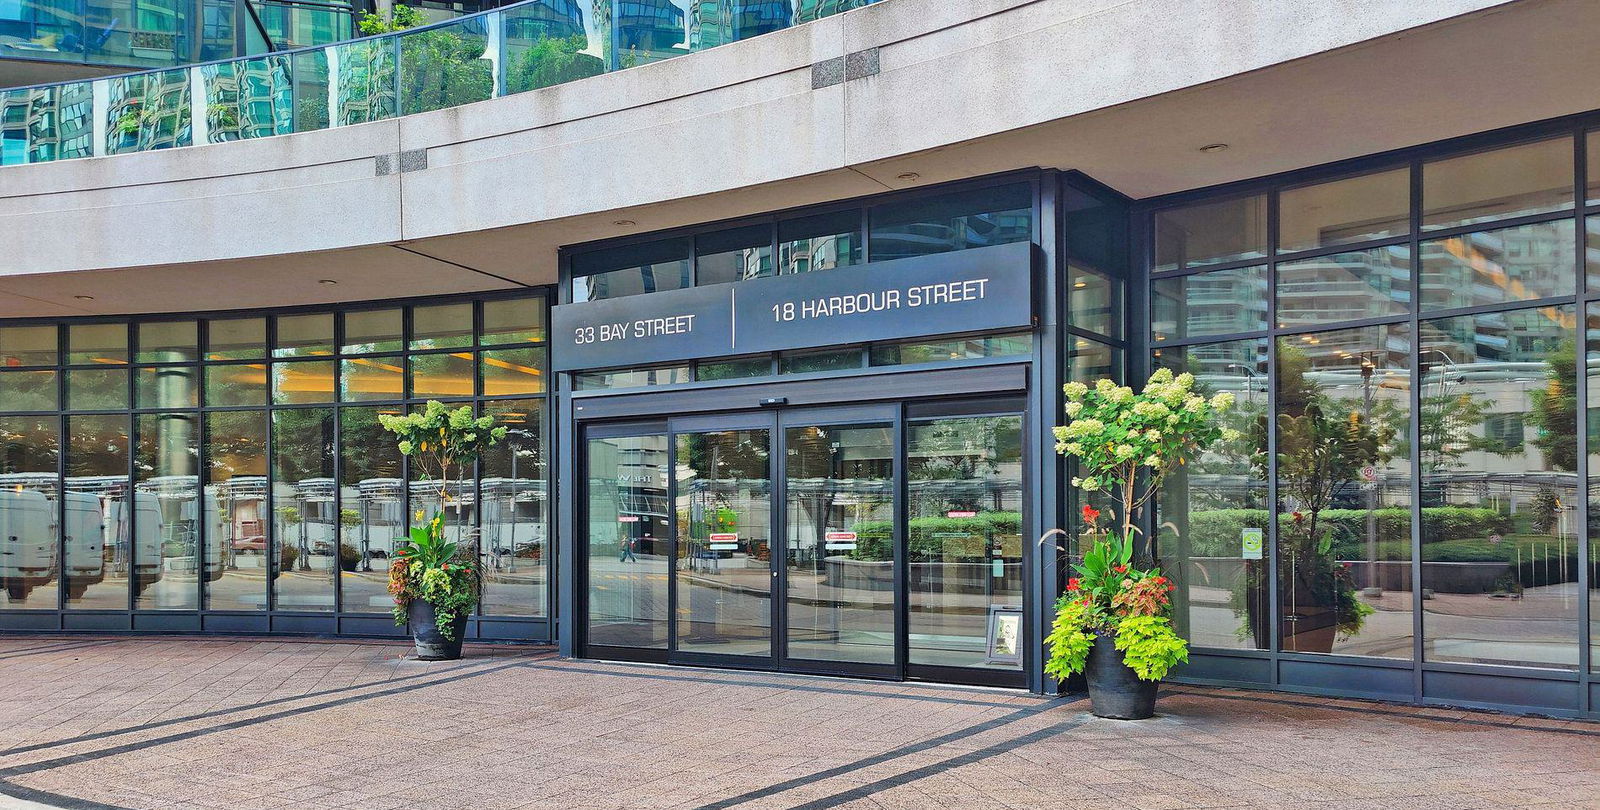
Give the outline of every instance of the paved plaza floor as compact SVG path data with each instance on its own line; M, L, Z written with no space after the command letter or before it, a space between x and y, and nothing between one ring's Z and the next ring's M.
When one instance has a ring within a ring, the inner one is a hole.
M1600 724L1184 686L1166 687L1159 718L1134 724L1094 719L1082 701L991 690L568 661L543 648L471 647L461 663L410 661L408 645L380 642L12 636L0 641L0 807L253 808L1052 808L1495 808L1531 806L1600 808Z

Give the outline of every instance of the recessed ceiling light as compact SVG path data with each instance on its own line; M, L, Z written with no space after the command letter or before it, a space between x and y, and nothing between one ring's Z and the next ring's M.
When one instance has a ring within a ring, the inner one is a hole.
M904 181L914 181L920 179L920 174L913 172L905 172L897 175L897 179Z
M335 280L331 279L320 279L317 284L330 286L339 284L339 282Z
M621 219L613 222L614 226L619 226L626 227L635 225L637 223L635 221L626 219Z
M75 295L74 298L78 300L89 301L94 300L94 296L86 295Z
M1198 148L1203 153L1211 154L1223 152L1229 149L1229 144L1223 143L1213 143Z

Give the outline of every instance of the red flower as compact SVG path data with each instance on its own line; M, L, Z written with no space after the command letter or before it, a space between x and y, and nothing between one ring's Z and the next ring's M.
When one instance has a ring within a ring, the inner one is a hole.
M1302 522L1304 519L1304 515L1298 511L1294 511L1291 516L1293 522L1298 523Z
M1092 524L1096 522L1101 512L1090 505L1085 504L1082 508L1082 515L1085 522Z
M1129 567L1125 565L1118 565L1113 567L1113 571L1117 573L1126 573Z
M1074 591L1078 590L1080 586L1078 578L1069 578L1066 587L1068 591Z

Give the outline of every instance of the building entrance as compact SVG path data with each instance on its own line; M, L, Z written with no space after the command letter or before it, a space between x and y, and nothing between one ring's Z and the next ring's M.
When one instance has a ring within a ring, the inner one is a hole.
M1023 566L1032 559L1023 540L1023 400L996 398L970 401L776 409L711 416L672 417L650 422L591 424L585 427L580 557L584 655L597 657L898 679L902 678L1023 686Z

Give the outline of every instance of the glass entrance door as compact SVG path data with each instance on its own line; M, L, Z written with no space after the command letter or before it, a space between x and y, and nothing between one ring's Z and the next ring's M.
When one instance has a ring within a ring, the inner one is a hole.
M1024 432L1020 401L900 404L672 418L655 423L591 427L585 434L584 544L585 654L624 659L1021 686L1028 646L1023 621L1024 541Z
M838 412L794 413L784 418L784 667L796 670L901 677L904 660L897 643L902 587L895 485L899 452L894 411L862 408L854 413Z
M672 658L690 663L697 656L734 656L763 659L770 666L772 655L773 601L771 447L771 427L740 427L733 420L722 420L727 429L694 430L692 424L674 424L674 492L676 551L673 580L676 623Z

